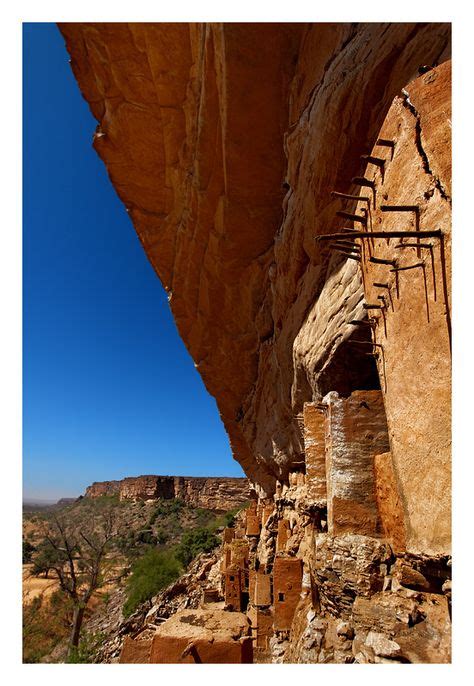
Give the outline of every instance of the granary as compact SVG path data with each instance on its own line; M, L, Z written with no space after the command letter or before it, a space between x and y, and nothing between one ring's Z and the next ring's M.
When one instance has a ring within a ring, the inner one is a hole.
M247 541L240 539L235 539L230 543L231 559L231 564L238 564L242 568L248 568L249 552L249 545Z
M274 511L274 505L272 504L264 504L262 511L262 518L261 522L262 526L266 525L269 518L273 513Z
M251 536L259 536L261 527L261 512L253 510L248 510L246 514L246 536L250 537Z
M216 603L221 600L221 596L218 589L211 587L203 589L202 596L202 604Z
M290 522L286 519L281 519L278 523L278 531L277 536L276 547L277 553L285 550L287 542L291 534L290 529Z
M257 607L267 607L272 604L271 581L271 575L260 571L250 570L249 573L249 603Z
M244 570L237 564L231 564L226 569L224 573L224 591L225 605L229 610L238 611L242 611L243 599L243 593L245 584L244 575Z
M226 543L230 543L235 537L235 530L234 528L226 527L223 532L223 540L224 544Z
M231 548L229 544L224 544L222 552L220 568L222 573L225 573L225 571L230 564L231 564L232 552Z
M273 634L273 613L271 608L264 608L250 607L247 614L251 624L252 632L252 636L254 643L254 649L261 650L267 650L269 646L269 640Z
M300 598L302 586L302 578L303 564L301 559L288 557L276 557L274 562L273 575L274 617L274 629L277 631L286 631L290 629L296 607Z
M342 398L335 392L329 393L320 404L308 403L304 405L306 465L308 495L320 506L327 504L328 530L330 535L339 535L347 532L378 537L383 528L379 510L384 503L381 494L377 505L377 489L380 495L382 484L389 479L393 484L393 471L391 467L388 432L382 392L378 390L359 391ZM378 458L379 470L375 469L375 455L385 455L382 474L382 458ZM387 512L385 516L386 523L391 515ZM379 477L379 489L376 482L377 473Z

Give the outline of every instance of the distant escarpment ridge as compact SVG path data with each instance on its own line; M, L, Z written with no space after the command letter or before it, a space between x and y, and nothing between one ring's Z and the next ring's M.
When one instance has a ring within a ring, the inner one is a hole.
M130 500L156 500L160 498L169 499L178 498L189 504L204 508L219 510L230 510L247 501L251 497L249 481L245 478L219 477L193 477L173 476L143 475L135 477L128 477L121 480L111 481L95 482L86 489L84 497L95 498L102 496L118 495L121 501Z

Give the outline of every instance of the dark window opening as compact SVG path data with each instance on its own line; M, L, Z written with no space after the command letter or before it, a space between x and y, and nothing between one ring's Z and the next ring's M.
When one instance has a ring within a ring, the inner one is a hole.
M279 602L283 602L285 598L285 594L284 593L280 593L279 592L278 597Z
M327 368L321 374L318 381L320 396L324 397L329 391L337 391L341 397L349 397L354 390L380 390L381 386L375 357L369 353L375 352L376 348L370 345L371 337L371 327L362 325L356 327L351 337L339 346Z

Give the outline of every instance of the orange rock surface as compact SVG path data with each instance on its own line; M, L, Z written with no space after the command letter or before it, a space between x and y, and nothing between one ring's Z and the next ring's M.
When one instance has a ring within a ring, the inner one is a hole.
M449 460L449 235L445 241L443 257L436 246L436 295L428 272L426 305L421 271L401 275L403 296L391 312L386 333L381 319L376 326L377 341L383 336L384 360L369 357L368 332L356 332L350 322L364 315L363 303L381 295L371 285L386 273L335 252L314 237L348 226L336 211L358 209L364 202L342 204L330 191L367 194L351 180L365 174L375 183L378 201L372 209L371 225L388 230L408 218L381 212L381 201L420 205L422 227L432 225L449 232L450 200L450 88L448 83L450 26L442 23L280 24L80 24L60 24L78 83L98 122L94 144L166 291L180 333L210 393L215 397L236 458L266 496L304 460L303 409L306 402L319 402L332 390L345 398L357 389L383 391L394 471L410 549L438 553L450 549ZM381 240L372 248L391 257L396 247ZM361 155L386 159L384 175ZM394 155L377 144L379 137L395 141ZM431 64L441 66L419 76Z

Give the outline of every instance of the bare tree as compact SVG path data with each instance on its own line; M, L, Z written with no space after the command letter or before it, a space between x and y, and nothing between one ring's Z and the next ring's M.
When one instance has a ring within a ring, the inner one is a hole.
M89 518L86 522L79 523L65 514L60 517L54 514L44 530L43 550L47 549L50 572L57 577L60 588L71 600L73 607L73 615L72 628L69 643L68 656L79 644L80 634L86 608L95 591L106 584L119 579L123 573L117 574L117 557L112 554L112 541L118 534L118 523L114 511L110 509Z

